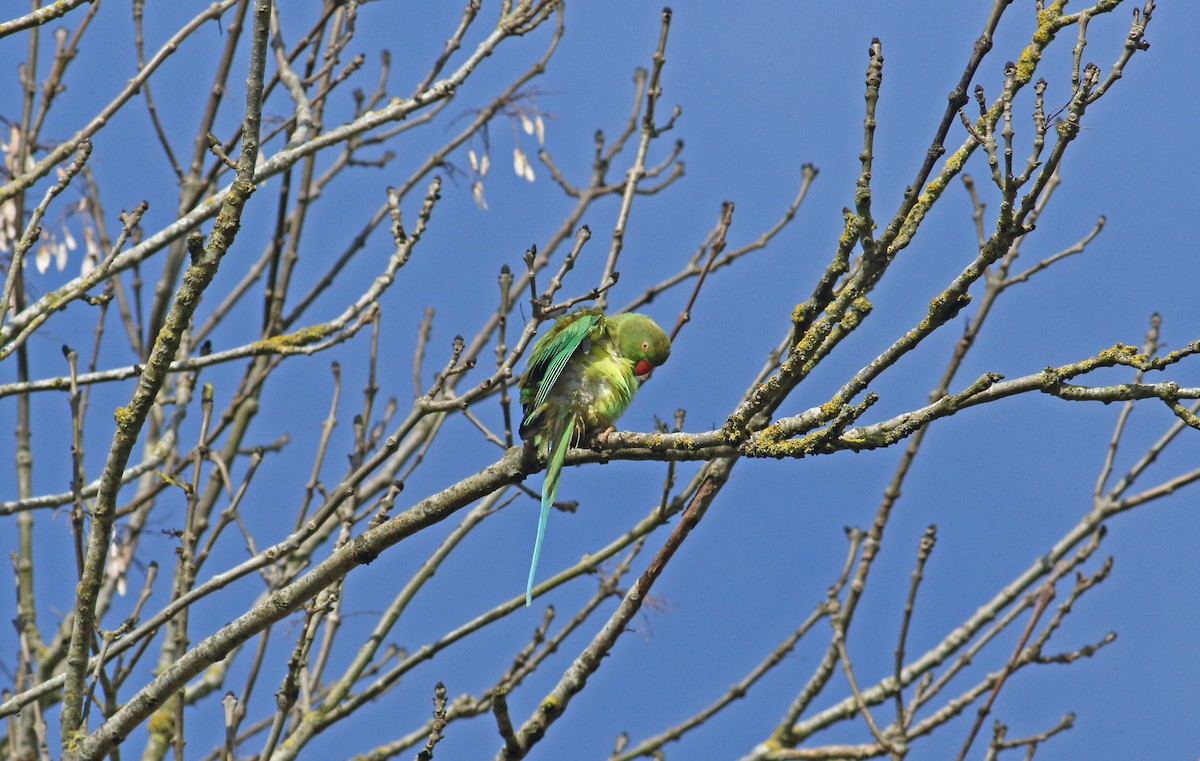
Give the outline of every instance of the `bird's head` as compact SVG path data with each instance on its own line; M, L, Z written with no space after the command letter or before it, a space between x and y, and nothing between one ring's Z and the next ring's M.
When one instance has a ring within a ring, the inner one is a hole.
M670 340L662 329L648 316L637 314L629 314L621 323L618 330L618 345L621 356L634 362L634 373L640 382L649 377L654 368L664 364L670 353Z

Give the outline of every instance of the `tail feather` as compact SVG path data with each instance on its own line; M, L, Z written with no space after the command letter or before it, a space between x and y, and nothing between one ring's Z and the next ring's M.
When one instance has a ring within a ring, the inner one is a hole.
M541 496L539 519L525 597L525 605L530 606L532 599L532 592L550 508L553 504L566 451L570 445L575 427L576 417L573 413L558 421L558 427L552 427L547 438L548 446L547 463Z

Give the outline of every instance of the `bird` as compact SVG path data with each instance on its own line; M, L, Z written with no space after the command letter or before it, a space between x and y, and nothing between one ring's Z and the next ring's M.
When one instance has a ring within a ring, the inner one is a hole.
M545 456L546 466L541 493L539 518L524 603L529 607L549 511L555 497L566 451L593 434L608 430L628 406L639 387L670 355L670 339L650 317L633 312L609 316L597 308L582 308L559 317L551 328L533 344L519 385L523 417L519 427L520 437Z

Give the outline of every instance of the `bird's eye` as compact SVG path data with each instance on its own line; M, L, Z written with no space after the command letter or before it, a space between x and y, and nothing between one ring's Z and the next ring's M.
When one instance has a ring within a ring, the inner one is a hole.
M650 341L643 341L641 344L641 350L644 352L648 352L650 349Z

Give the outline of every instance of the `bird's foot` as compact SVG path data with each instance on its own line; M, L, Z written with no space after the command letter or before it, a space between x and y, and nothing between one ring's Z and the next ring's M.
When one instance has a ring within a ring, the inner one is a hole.
M617 429L611 425L605 429L597 432L593 435L591 444L593 449L602 451L608 449L607 441L610 434L616 433Z

